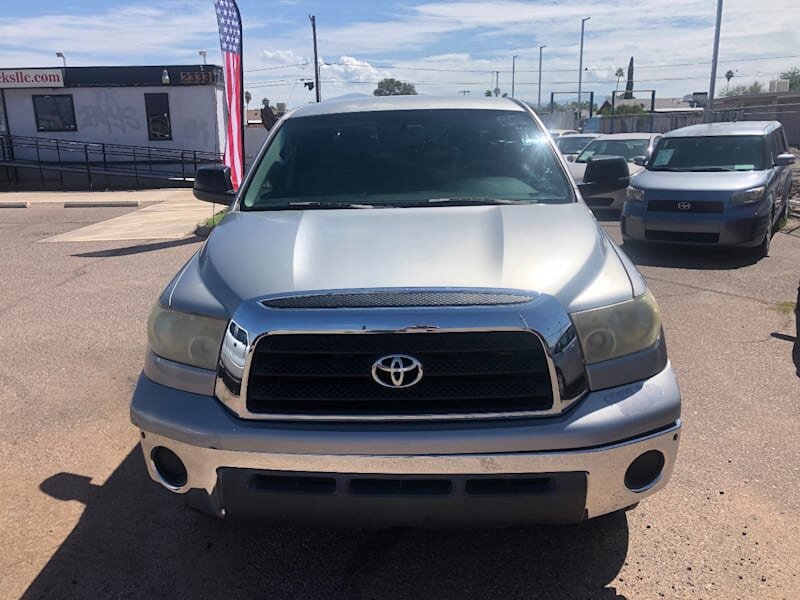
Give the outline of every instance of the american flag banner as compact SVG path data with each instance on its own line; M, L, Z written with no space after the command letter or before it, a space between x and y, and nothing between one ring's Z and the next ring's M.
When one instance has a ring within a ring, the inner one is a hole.
M235 0L215 0L215 6L224 66L225 97L228 108L228 118L224 160L231 171L231 180L235 191L239 189L244 173L243 107L244 103L242 85L242 24L239 10Z

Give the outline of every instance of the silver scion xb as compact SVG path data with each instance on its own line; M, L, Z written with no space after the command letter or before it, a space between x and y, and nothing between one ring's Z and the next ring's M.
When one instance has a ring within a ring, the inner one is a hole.
M768 254L776 223L789 214L789 199L792 182L790 168L796 157L789 153L783 128L778 121L768 122L738 122L695 125L675 130L665 135L643 171L635 176L629 189L621 221L625 240L677 243L735 245L752 248L760 257Z
M674 467L681 431L679 390L668 358L657 304L638 271L593 219L546 131L529 107L509 99L430 98L421 96L359 99L303 106L277 122L238 193L232 194L227 169L219 167L199 171L194 192L200 198L231 204L230 212L158 297L148 323L149 349L130 407L150 477L166 489L215 516L367 525L476 526L575 522L632 506L665 486ZM594 164L596 185L627 187L628 179L619 177L621 158L606 158Z

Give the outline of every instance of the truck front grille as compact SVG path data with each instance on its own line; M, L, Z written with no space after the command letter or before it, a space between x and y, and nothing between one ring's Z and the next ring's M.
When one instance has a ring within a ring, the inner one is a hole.
M537 336L528 332L441 332L337 334L274 334L263 337L255 348L247 384L247 408L252 413L291 417L296 415L341 418L377 417L422 418L471 415L480 416L549 410L553 404L552 389L545 352ZM405 388L385 387L376 382L372 373L373 363L387 355L405 355L417 359L422 366L423 376L415 385Z

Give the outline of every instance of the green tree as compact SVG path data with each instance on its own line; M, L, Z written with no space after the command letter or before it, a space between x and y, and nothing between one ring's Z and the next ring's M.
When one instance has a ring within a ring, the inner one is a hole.
M265 108L269 108L270 104L270 100L268 98L264 97L263 99L262 97L262 106Z
M729 70L725 73L725 77L727 81L726 90L726 96L728 92L729 91L730 83L731 79L735 76L734 71L730 70Z
M723 95L726 96L736 96L756 94L764 93L765 90L763 85L760 81L756 81L750 85L745 85L735 86L726 91Z
M492 90L486 90L484 94L485 97L492 97L493 95L493 94Z
M618 91L620 79L625 76L625 72L623 68L622 69L621 67L616 69L615 75L617 79L615 90L615 92Z
M793 91L800 91L800 67L795 66L791 69L785 72L781 73L780 78L789 80L789 89Z
M372 92L376 96L411 95L416 95L417 93L414 83L403 82L393 78L385 78L378 83L377 88Z
M249 103L250 103L252 99L252 95L249 91L245 91L244 97L246 105L246 108L249 109Z
M614 114L618 115L641 114L647 111L639 104L624 104L615 106ZM611 106L607 106L600 112L601 116L612 116Z

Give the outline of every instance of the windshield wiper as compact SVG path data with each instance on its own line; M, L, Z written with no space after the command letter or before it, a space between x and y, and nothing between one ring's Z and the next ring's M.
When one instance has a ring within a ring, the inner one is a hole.
M318 209L367 209L374 208L374 205L361 203L337 202L311 201L294 201L281 204L270 204L253 207L251 210L267 211L270 210L295 210Z
M475 204L484 205L507 205L530 204L535 202L531 200L509 199L486 197L446 197L444 198L432 198L420 203L414 203L415 206L436 205L450 205L454 204L459 205Z

